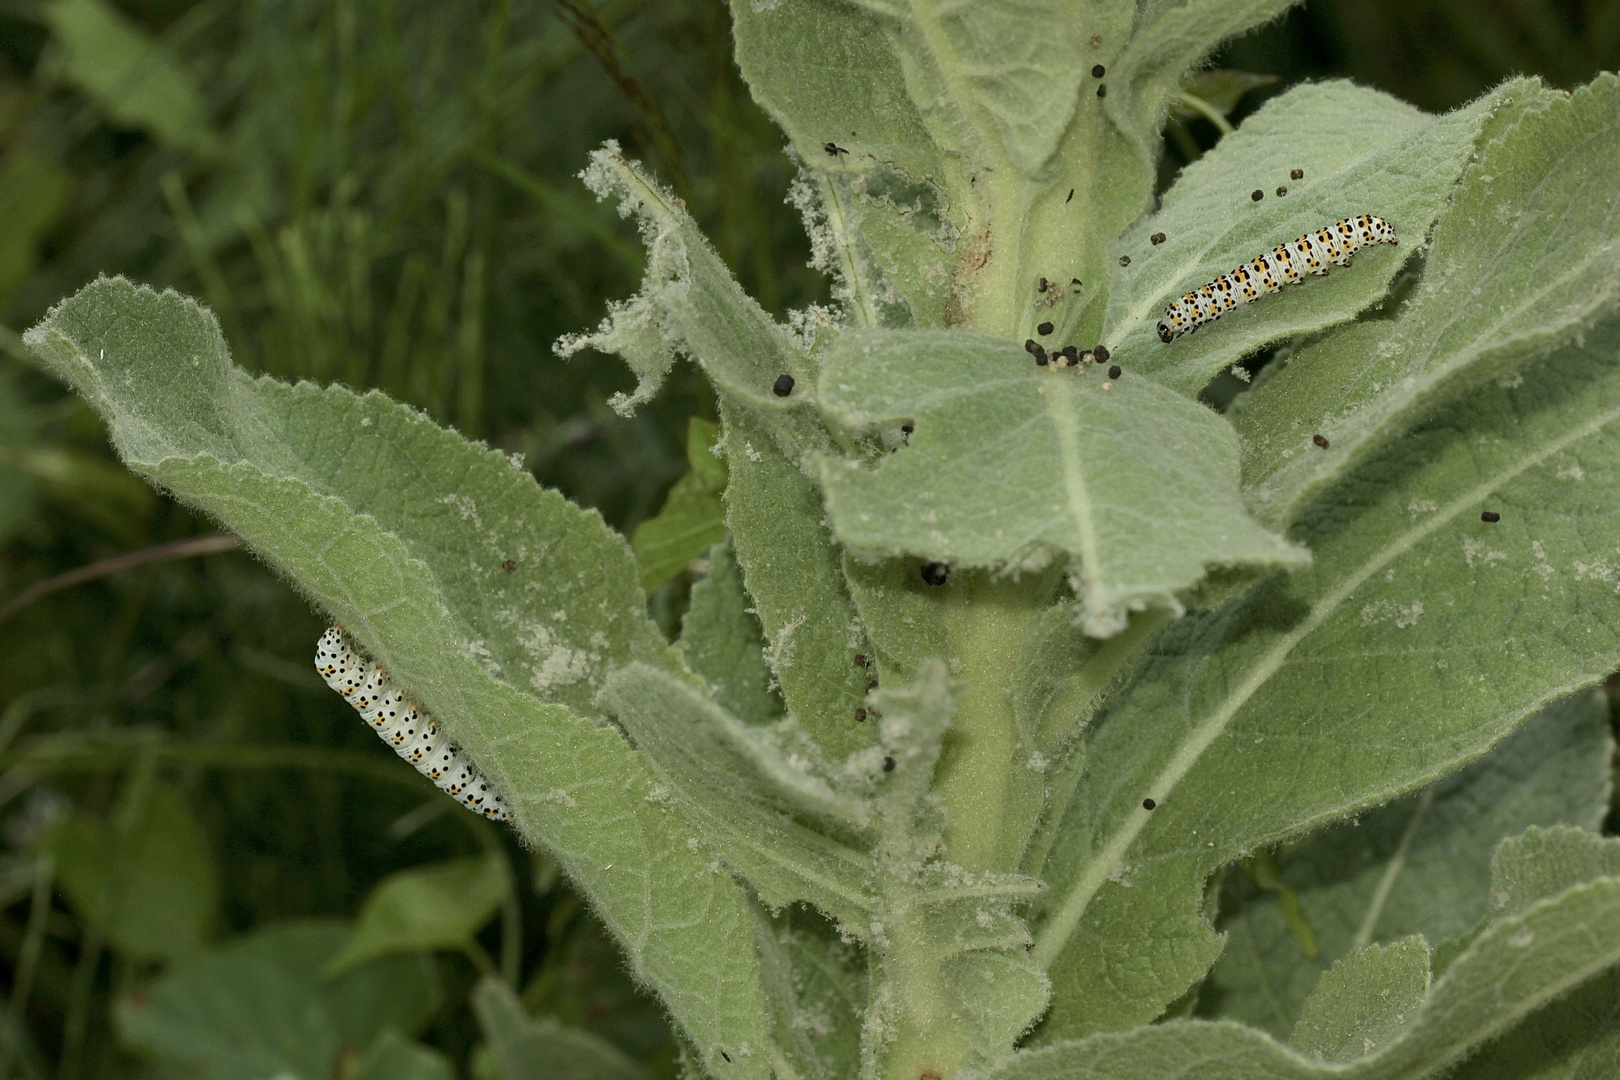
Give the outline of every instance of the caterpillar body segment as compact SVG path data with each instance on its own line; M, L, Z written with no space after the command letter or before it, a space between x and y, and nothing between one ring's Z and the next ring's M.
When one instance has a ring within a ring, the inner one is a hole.
M330 627L318 640L315 667L330 687L345 697L379 736L439 787L466 807L492 820L511 821L510 807L459 747L448 738L440 724L393 682L383 665L362 661L339 626Z
M1168 305L1158 326L1159 337L1166 344L1235 308L1301 280L1304 274L1326 275L1331 264L1350 266L1353 254L1371 244L1398 244L1393 227L1382 216L1360 215L1311 232L1262 254Z

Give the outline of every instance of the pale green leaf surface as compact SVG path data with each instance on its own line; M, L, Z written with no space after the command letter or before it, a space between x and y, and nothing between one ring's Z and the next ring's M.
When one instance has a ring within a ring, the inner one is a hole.
M182 795L168 787L156 784L145 791L134 819L125 824L104 822L77 812L56 824L45 842L54 856L59 885L83 918L100 926L112 947L134 958L175 960L196 953L212 934L218 914L219 884L210 843Z
M1138 155L1151 164L1156 158L1157 142L1168 104L1185 76L1222 42L1280 16L1300 0L1139 0L1128 43L1108 66L1111 85L1106 104L1109 115L1130 140Z
M904 72L883 29L886 19L842 0L797 0L765 7L746 0L731 0L737 62L753 97L787 133L801 159L829 169L886 165L913 181L942 181L938 151L906 89ZM823 146L829 141L848 151L848 155L828 155Z
M105 416L120 454L133 469L217 518L330 611L435 714L507 796L525 833L553 849L626 946L636 975L658 989L709 1060L719 1060L722 1037L763 1039L765 1022L742 893L693 852L668 810L648 801L655 778L616 731L594 722L596 689L610 667L636 657L677 668L680 660L647 618L628 546L595 515L572 506L495 452L478 447L381 395L251 378L231 365L214 319L190 300L105 278L54 309L24 340Z
M1331 1061L1350 1061L1370 1055L1390 1043L1406 1030L1429 991L1430 948L1422 936L1413 936L1385 945L1370 945L1345 955L1323 974L1315 990L1305 1002L1289 1042L1302 1054Z
M1025 175L1034 176L1051 157L1073 113L1082 70L1077 60L1079 27L1072 25L1069 6L1060 0L977 0L968 3L944 1L912 4L912 19L902 22L898 37L905 55L912 99L917 101L924 86L945 89L952 105L982 132L981 138L999 143L999 155ZM930 66L938 73L930 80L920 74Z
M1198 582L1210 565L1299 566L1307 553L1259 527L1244 513L1235 490L1235 444L1228 426L1210 411L1148 380L1126 376L1109 385L1100 371L1082 377L1083 368L1044 371L1012 342L958 332L850 332L841 337L821 378L822 407L851 429L914 418L910 444L871 467L854 461L824 461L822 470L829 514L841 542L871 554L907 555L986 566L1074 559L1087 632L1104 637L1122 626L1127 608L1180 606L1175 596Z
M1116 271L1103 339L1127 370L1143 371L1185 394L1195 394L1219 371L1269 342L1345 321L1384 295L1397 270L1421 243L1473 151L1480 128L1503 99L1534 85L1523 81L1446 116L1431 116L1380 92L1341 82L1303 85L1267 102L1236 131L1183 171L1156 213L1140 220L1120 237L1114 253L1132 261ZM1377 245L1358 254L1353 269L1334 268L1327 278L1311 277L1164 345L1155 329L1168 303L1271 248L1345 217L1364 213L1382 216L1394 226L1401 246ZM1167 240L1154 246L1148 237L1163 232ZM1294 168L1304 169L1304 180L1290 180ZM1285 198L1273 195L1279 184L1289 187ZM1253 189L1266 193L1261 202L1251 200Z
M193 78L172 53L111 4L100 0L53 0L41 10L61 50L61 74L117 123L148 131L165 142L203 155L216 149L217 139L211 128L206 103Z
M1204 1080L1401 1080L1436 1075L1550 1003L1620 961L1620 879L1606 878L1578 887L1490 927L1439 980L1403 1035L1371 1057L1346 1065L1311 1060L1255 1029L1227 1022L1173 1021L1089 1038L1015 1055L985 1075L996 1080L1169 1080L1194 1076Z
M1587 331L1620 306L1620 211L1611 182L1620 164L1620 78L1602 75L1572 97L1520 81L1501 92L1511 101L1437 226L1422 279L1392 320L1354 325L1307 346L1233 410L1234 421L1244 441L1245 485L1251 505L1266 522L1281 523L1295 516L1307 499L1415 422L1439 395L1459 392L1458 381L1488 377L1535 378L1537 356ZM1310 444L1315 432L1331 441L1325 452Z
M366 1050L351 1080L456 1080L456 1073L449 1060L438 1051L408 1039L392 1027L383 1030Z
M646 1070L611 1044L586 1029L561 1024L555 1017L531 1018L515 995L497 979L487 978L478 985L472 996L473 1006L501 1080L646 1080Z
M843 794L806 766L816 749L786 721L770 729L749 729L680 679L646 665L631 664L613 674L603 696L666 785L697 834L692 843L704 842L745 878L773 909L803 899L851 925L864 925L873 902L864 884L871 866L865 852L847 842L859 835L871 813L863 800ZM868 769L876 776L877 762L868 762Z
M1220 615L1182 619L1155 646L1156 656L1100 725L1087 748L1088 765L1045 874L1049 885L1035 951L1054 976L1051 1036L1145 1023L1203 974L1219 946L1198 908L1205 876L1230 859L1417 788L1477 757L1552 698L1603 678L1620 655L1620 617L1612 608L1613 576L1602 574L1617 543L1612 506L1620 491L1615 425L1620 423L1620 372L1612 330L1549 359L1540 380L1515 388L1486 385L1400 445L1400 452L1339 495L1301 530L1316 563ZM1556 479L1573 459L1587 468L1581 485ZM1501 523L1479 521L1488 507L1501 510Z
M1620 877L1620 839L1600 836L1592 831L1565 825L1552 827L1533 827L1518 835L1504 839L1494 851L1491 868L1490 915L1493 919L1522 913L1535 903L1582 883L1601 877Z
M764 661L764 641L729 542L723 542L710 549L708 573L693 585L687 612L683 618L680 644L691 670L707 681L713 701L745 722L760 724L776 719L782 714L782 702L770 688L771 674Z
M344 1048L366 1047L387 1027L410 1033L420 1030L441 1005L442 995L432 960L423 954L382 959L330 980L321 971L349 933L344 923L306 922L274 925L238 942L180 962L152 984L117 1001L115 1019L124 1041L153 1053L170 1066L209 1080L258 1080L283 1074L303 1080L328 1080Z
M842 938L831 923L797 905L773 915L756 906L756 939L761 959L762 975L773 1010L773 1040L795 1073L777 1069L781 1076L797 1075L805 1080L847 1080L860 1074L862 1022L868 1006L867 960L855 946Z
M394 953L454 949L466 945L490 919L512 888L505 859L488 856L451 861L394 872L383 879L365 900L348 941L325 969L328 976L339 974L376 957Z
M1338 824L1282 857L1281 883L1295 890L1319 948L1316 958L1306 958L1273 896L1231 888L1220 927L1228 943L1206 986L1213 1017L1242 1021L1285 1037L1324 968L1359 944L1421 934L1434 945L1466 935L1486 913L1496 843L1534 826L1568 825L1595 831L1609 807L1611 741L1607 700L1596 690L1585 690L1549 706L1474 764L1422 791ZM1571 885L1600 875L1593 873L1566 882Z
M871 732L854 718L866 694L867 672L854 666L852 657L866 650L864 631L841 572L842 554L825 522L826 512L816 485L778 448L767 425L742 404L723 394L720 403L730 481L724 500L736 557L767 643L766 659L790 712L834 761L870 743Z

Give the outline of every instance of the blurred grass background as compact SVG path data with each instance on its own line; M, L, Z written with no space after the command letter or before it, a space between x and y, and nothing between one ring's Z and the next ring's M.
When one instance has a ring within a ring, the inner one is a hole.
M607 301L633 290L643 261L632 231L573 179L591 148L616 137L680 192L747 288L775 315L826 297L786 193L795 168L730 63L727 10L718 0L0 0L0 602L63 573L211 532L211 526L127 475L110 456L98 421L27 364L15 334L100 272L193 293L217 312L238 362L273 375L379 388L524 459L535 474L628 532L654 512L685 468L688 419L714 416L708 393L688 371L634 419L616 417L604 402L631 381L613 358L554 359L551 341L597 322ZM150 560L0 612L0 1076L83 1078L186 1075L186 1067L139 1051L132 1036L149 981L211 946L297 918L352 918L390 873L474 858L506 874L475 938L436 952L443 1002L404 1023L460 1075L494 1075L467 997L481 972L500 970L532 1012L591 1030L647 1076L676 1076L679 1050L655 1005L632 988L612 947L548 862L439 797L390 753L314 675L309 656L322 623L288 587L241 552ZM1281 77L1241 99L1234 120L1294 80L1344 74L1433 110L1459 105L1513 72L1536 73L1565 88L1620 65L1620 2L1588 0L1314 0L1308 8L1227 48L1216 64ZM1187 117L1168 150L1165 177L1218 137L1209 120ZM671 626L684 586L682 576L654 592L654 613ZM371 1066L356 1056L339 1073L360 1076Z

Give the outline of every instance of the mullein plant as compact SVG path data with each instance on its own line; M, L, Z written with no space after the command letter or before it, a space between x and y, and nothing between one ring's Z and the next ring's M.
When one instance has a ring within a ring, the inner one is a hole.
M558 351L619 353L640 379L618 408L648 402L678 360L699 366L718 399L725 538L708 550L675 644L655 628L627 541L509 460L379 393L254 377L233 366L213 315L190 299L104 278L57 306L25 339L46 365L100 410L128 467L242 536L422 704L504 795L521 838L557 859L675 1021L693 1076L819 1080L1601 1076L1620 1059L1620 843L1597 833L1609 796L1607 707L1594 686L1620 662L1620 82L1608 74L1572 92L1520 78L1445 116L1342 81L1300 85L1274 97L1155 197L1163 121L1187 74L1221 42L1281 14L1289 0L979 0L733 0L737 63L803 166L794 195L835 301L776 322L742 291L674 195L611 144L592 156L583 180L639 224L649 253L643 289ZM1324 226L1377 216L1400 238L1165 342L1157 325L1181 298ZM1199 397L1214 380L1271 347L1276 355L1222 414Z

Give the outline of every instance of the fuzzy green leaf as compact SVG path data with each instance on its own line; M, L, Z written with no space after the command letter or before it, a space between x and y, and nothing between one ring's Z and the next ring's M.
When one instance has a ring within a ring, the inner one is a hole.
M1302 1053L1331 1061L1348 1061L1367 1056L1394 1041L1410 1025L1429 990L1430 950L1422 936L1414 936L1386 945L1372 945L1348 954L1326 971L1304 1006L1289 1042Z
M1605 878L1577 887L1490 927L1438 980L1403 1035L1377 1053L1348 1066L1309 1059L1256 1030L1235 1024L1174 1021L1062 1044L1014 1056L986 1075L994 1080L1162 1080L1195 1075L1202 1080L1398 1080L1437 1075L1620 960L1620 879Z
M963 333L849 333L840 337L822 377L822 408L850 428L916 422L908 446L870 466L854 461L827 461L822 468L829 514L840 540L863 553L920 557L980 566L1045 564L1053 559L1072 563L1088 632L1103 637L1123 627L1126 611L1151 606L1180 610L1179 598L1214 565L1272 568L1304 565L1307 553L1258 527L1242 508L1235 487L1235 445L1229 427L1211 412L1148 380L1126 376L1112 383L1099 371L1083 377L1084 367L1044 371L1011 342Z
M1277 524L1295 517L1307 500L1418 421L1438 400L1484 377L1537 378L1536 358L1563 342L1578 338L1620 307L1620 212L1608 184L1620 164L1620 78L1604 74L1569 97L1533 84L1515 83L1501 91L1503 114L1437 227L1421 282L1392 318L1358 322L1303 348L1233 410L1244 443L1245 484L1250 502L1263 519ZM1316 432L1331 441L1325 452L1309 443Z
M1491 869L1490 915L1493 919L1521 914L1537 902L1580 884L1601 877L1620 877L1620 839L1599 836L1595 832L1569 826L1531 828L1519 835L1502 840L1494 852Z
M1534 83L1519 82L1450 115L1433 117L1382 93L1344 83L1307 84L1271 100L1206 155L1186 168L1157 211L1121 235L1114 253L1131 261L1116 273L1103 339L1131 369L1144 371L1186 394L1194 394L1223 368L1270 341L1343 322L1384 295L1399 268L1422 243L1474 149L1477 136L1493 111L1517 93L1531 93ZM1155 330L1167 303L1272 248L1335 221L1362 213L1381 215L1395 227L1400 247L1375 246L1358 254L1351 270L1335 269L1327 279L1310 278L1165 345ZM1304 169L1304 180L1290 180L1294 168ZM1159 232L1167 238L1155 246L1148 239ZM1274 196L1279 184L1288 187L1287 197ZM1254 189L1264 193L1261 202L1250 199Z
M1595 831L1609 805L1611 742L1607 701L1600 692L1588 689L1548 707L1473 765L1420 792L1335 826L1281 857L1281 884L1293 889L1318 945L1317 956L1305 957L1280 905L1268 894L1250 894L1229 877L1221 929L1229 940L1202 996L1212 1003L1211 1018L1241 1020L1283 1038L1292 1028L1325 967L1358 946L1420 934L1433 944L1464 936L1486 915L1498 841L1534 826L1568 825ZM1566 886L1601 875L1595 872L1567 881Z
M810 1080L843 1080L860 1075L862 1022L868 1007L868 983L865 958L855 946L842 938L832 924L815 914L796 906L774 915L756 907L756 937L765 984L774 1009L774 1042L797 1074ZM780 1075L794 1075L779 1067Z
M1203 974L1220 948L1200 908L1206 874L1236 856L1417 788L1477 757L1553 697L1601 679L1620 657L1620 616L1613 612L1614 499L1620 498L1620 372L1615 327L1544 360L1541 379L1515 388L1487 384L1406 440L1361 483L1345 487L1297 533L1313 550L1315 565L1216 616L1182 620L1156 646L1157 657L1116 704L1087 747L1088 766L1044 876L1051 885L1035 950L1055 979L1051 1034L1116 1028L1149 1020ZM1576 459L1586 468L1579 484L1558 477ZM1483 510L1500 511L1500 522L1480 521ZM1157 799L1158 810L1145 814L1142 799Z
M765 1039L765 1020L742 891L684 844L685 837L668 811L649 801L655 776L616 731L598 722L597 690L611 668L636 658L677 670L680 660L648 619L629 547L594 514L573 506L496 452L475 445L382 395L254 379L232 366L213 316L188 299L104 278L58 306L25 339L50 367L102 412L126 465L220 520L327 609L440 719L508 798L527 837L550 848L628 948L633 971L661 992L707 1059L719 1056L724 1039Z

